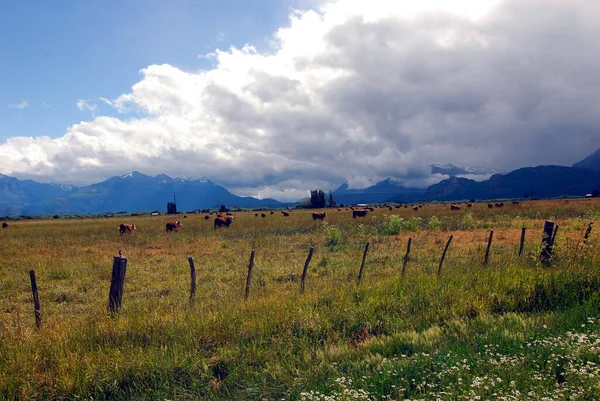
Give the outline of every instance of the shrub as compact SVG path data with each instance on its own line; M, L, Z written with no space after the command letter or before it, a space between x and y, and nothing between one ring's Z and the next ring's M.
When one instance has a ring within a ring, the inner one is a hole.
M334 225L324 221L322 226L327 240L327 244L333 252L341 242L342 237L342 233L340 229Z
M436 231L441 229L441 221L436 216L432 216L429 220L428 225L429 229Z
M475 223L473 217L471 213L470 213L463 215L463 229L467 230L471 230L475 229Z
M405 220L397 215L386 215L383 225L383 232L387 235L395 235L401 232L403 228Z

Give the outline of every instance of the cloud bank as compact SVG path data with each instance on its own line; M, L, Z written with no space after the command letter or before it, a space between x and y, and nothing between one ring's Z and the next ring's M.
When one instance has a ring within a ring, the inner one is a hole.
M273 34L271 52L259 53L252 45L215 51L207 56L215 62L211 70L185 71L167 64L147 66L129 92L114 99L100 99L118 110L121 118L101 116L73 125L62 137L12 137L0 146L0 172L14 176L81 184L90 183L130 171L186 177L206 176L240 194L295 199L310 188L333 189L344 180L355 186L392 176L415 185L431 184L430 163L453 163L459 165L490 165L503 170L539 164L573 164L600 146L600 40L600 2L594 0L430 1L408 6L408 2L340 0L324 2L319 9L292 12L288 25ZM77 107L94 112L86 102Z

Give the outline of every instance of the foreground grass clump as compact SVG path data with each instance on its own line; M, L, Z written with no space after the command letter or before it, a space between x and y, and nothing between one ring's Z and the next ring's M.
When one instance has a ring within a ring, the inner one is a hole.
M441 400L476 399L600 399L598 368L600 353L600 262L597 234L584 245L580 238L594 203L553 201L510 206L494 216L484 204L475 204L467 213L450 211L443 205L393 211L377 210L365 219L352 219L350 212L327 212L327 224L313 221L309 212L294 211L289 218L277 214L263 219L251 213L238 214L232 228L215 230L202 216L187 216L179 233L164 233L164 220L147 217L131 218L138 229L131 235L118 236L116 220L27 221L0 232L0 300L0 399L266 399L270 400L421 399ZM112 257L120 249L129 259L123 309L112 317L106 311ZM542 266L537 259L544 218L553 218L561 225L550 266ZM35 330L28 277L28 269L36 269L44 322L40 330ZM257 252L249 301L243 301L249 250ZM190 304L188 254L194 257L198 274L196 301ZM302 268L309 248L315 247L304 294L299 291ZM436 275L441 251L450 233L455 235L440 277ZM482 263L488 236L484 224L496 231L488 265ZM529 227L525 253L520 259L516 254L522 225ZM366 241L371 242L362 282L356 280ZM408 237L412 238L411 256L404 278L400 273Z

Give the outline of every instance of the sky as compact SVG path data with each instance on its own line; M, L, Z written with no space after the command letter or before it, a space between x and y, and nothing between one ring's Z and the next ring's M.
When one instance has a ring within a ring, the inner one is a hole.
M0 173L23 179L85 185L135 170L150 175L165 173L173 177L207 177L237 194L296 201L314 188L334 189L345 181L352 187L363 187L389 176L410 186L428 186L446 177L431 174L431 163L453 163L460 166L486 165L504 171L532 165L572 165L600 147L600 3L596 0L368 0L227 0L109 1L7 2L0 13Z

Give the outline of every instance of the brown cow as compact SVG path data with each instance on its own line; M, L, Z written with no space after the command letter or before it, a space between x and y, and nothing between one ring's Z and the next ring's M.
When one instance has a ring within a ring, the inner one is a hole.
M360 217L366 217L368 212L368 210L356 210L352 212L352 216L353 218Z
M255 213L255 217L258 217L260 215L257 213Z
M229 212L227 212L226 215L229 216L233 216L233 214Z
M3 222L2 223L2 228L7 228L9 226L7 222L5 221Z
M209 215L205 215L204 218L205 220L209 220L210 218L210 216Z
M413 211L418 211L419 209L416 205L414 208L413 206Z
M290 213L286 211L281 211L282 215L286 217L290 216Z
M166 223L166 232L170 232L173 231L177 232L179 227L183 226L179 220L177 221L173 221Z
M223 226L228 227L231 225L234 219L234 217L230 216L228 217L219 217L215 218L214 223L214 229L216 229Z
M473 207L472 206L472 203L467 203L466 207L467 206L469 208Z
M512 203L512 204L516 204L514 205L521 203L517 200L513 200Z
M265 213L261 213L261 217L264 218L266 218L267 215Z
M136 229L135 225L129 224L120 224L119 229L120 234L122 235L125 233L130 233L134 230Z
M494 207L492 203L488 203L488 208L492 209Z
M312 213L312 216L313 220L318 220L316 219L323 220L326 218L326 212L321 212L317 213Z

